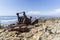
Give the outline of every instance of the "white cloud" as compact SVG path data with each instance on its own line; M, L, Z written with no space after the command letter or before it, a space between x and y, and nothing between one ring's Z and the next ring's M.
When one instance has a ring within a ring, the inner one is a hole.
M60 9L53 9L55 10L49 12L52 14L53 14L57 15L60 14Z
M30 11L26 14L31 15L39 15L40 13L40 11Z
M60 7L59 9L55 9L48 11L29 11L28 10L27 15L47 15L56 16L60 16ZM7 16L11 15L14 16L12 15L16 15L16 11L6 10L2 11L4 10L0 10L0 16L3 15L1 16L9 15Z
M60 8L58 9L54 9L50 11L30 11L26 14L31 15L47 15L56 16L60 15Z

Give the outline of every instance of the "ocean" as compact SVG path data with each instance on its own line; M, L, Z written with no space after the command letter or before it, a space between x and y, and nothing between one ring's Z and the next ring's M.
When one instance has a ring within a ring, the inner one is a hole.
M17 22L17 17L15 16L0 16L0 24L3 25L7 25L12 24Z

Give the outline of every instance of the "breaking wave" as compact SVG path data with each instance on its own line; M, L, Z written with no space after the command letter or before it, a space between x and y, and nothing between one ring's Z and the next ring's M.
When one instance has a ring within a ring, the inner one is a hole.
M3 16L5 17L0 17L0 24L3 25L7 25L12 24L17 22L17 18L16 17L12 17L8 16L10 17L6 16L7 17Z
M0 20L1 25L7 25L12 24L17 22L17 19L12 19L14 20Z

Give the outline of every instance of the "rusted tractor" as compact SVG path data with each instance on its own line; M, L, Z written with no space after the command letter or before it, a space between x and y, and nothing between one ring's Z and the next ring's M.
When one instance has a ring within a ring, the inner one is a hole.
M32 17L28 18L25 13L25 12L20 12L22 13L18 13L16 14L18 19L18 23L17 21L18 26L12 28L12 30L16 30L23 31L21 32L27 31L28 28L26 27L29 25L33 25L37 23L38 23L38 19L36 19L36 20L32 22L31 18L32 20ZM22 14L23 13L23 16L19 16L19 14Z
M28 25L31 24L31 18L33 17L28 18L25 13L26 12L20 12L22 13L17 13L18 20L18 24L24 24ZM23 13L23 16L19 16L19 14L20 14Z
M31 15L29 19L26 15L25 12L17 13L17 17L18 17L18 24L34 25L35 24L38 23L38 19L35 19L34 21L32 19ZM23 13L23 16L19 16L19 14ZM32 21L33 21L33 22Z

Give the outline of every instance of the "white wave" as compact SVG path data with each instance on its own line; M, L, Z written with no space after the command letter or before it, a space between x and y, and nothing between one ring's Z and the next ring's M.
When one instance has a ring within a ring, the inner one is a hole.
M0 20L0 23L3 25L8 25L14 23L18 22L17 21L17 19L13 19L11 20Z

